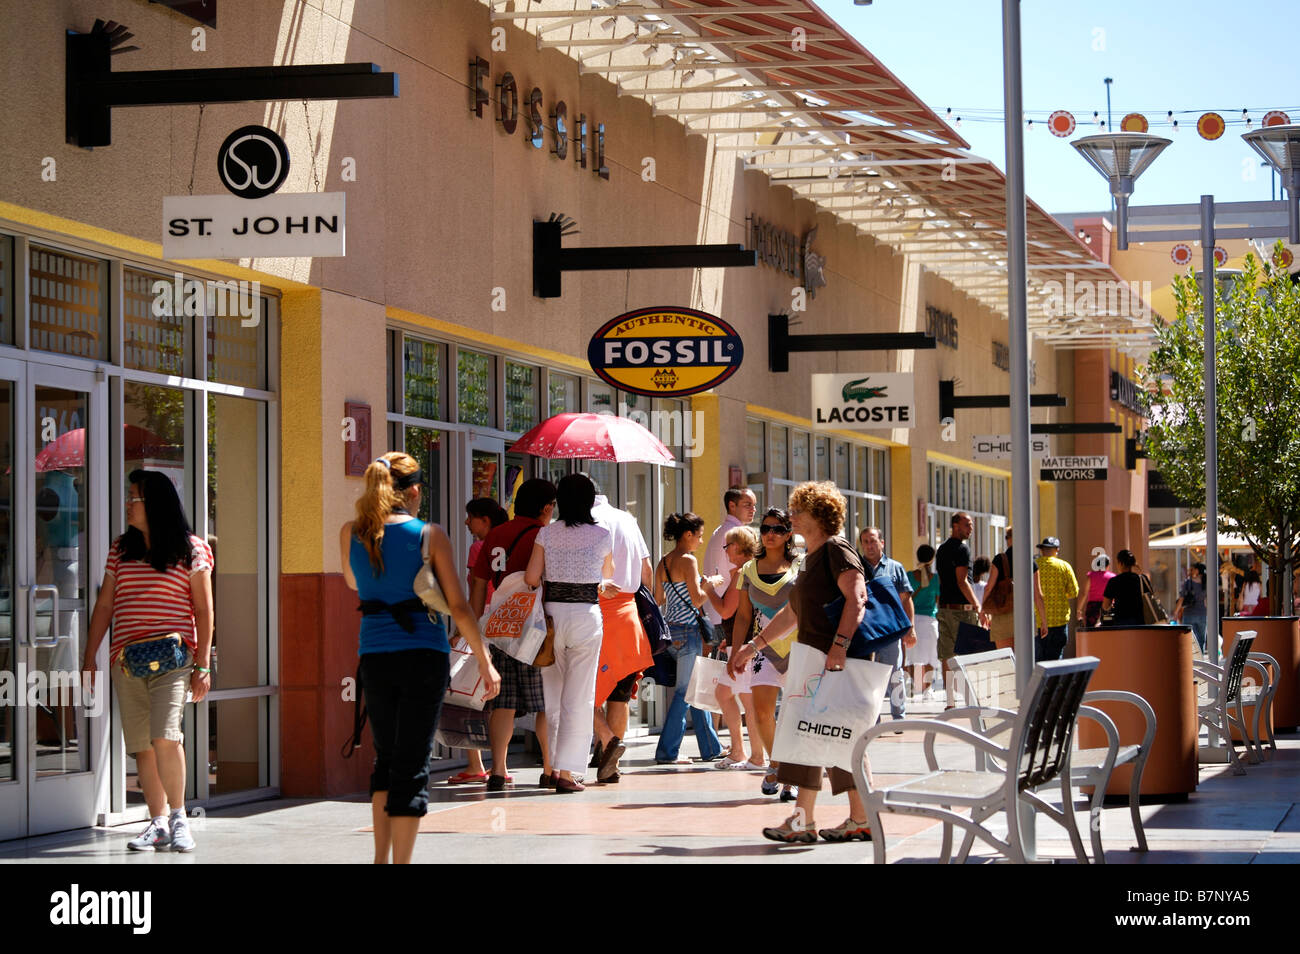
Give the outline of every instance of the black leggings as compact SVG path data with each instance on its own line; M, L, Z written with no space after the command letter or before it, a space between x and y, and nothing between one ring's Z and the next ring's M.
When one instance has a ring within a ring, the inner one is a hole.
M382 653L367 653L361 657L361 681L376 754L369 792L387 791L386 811L389 816L422 816L427 814L429 762L437 723L449 677L449 657L447 652L426 649Z

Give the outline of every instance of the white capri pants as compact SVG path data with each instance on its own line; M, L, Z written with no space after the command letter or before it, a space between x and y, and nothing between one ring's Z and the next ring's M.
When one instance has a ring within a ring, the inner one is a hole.
M553 618L555 663L542 669L551 758L554 770L582 774L587 766L593 730L595 688L603 628L599 604L546 602L543 609Z

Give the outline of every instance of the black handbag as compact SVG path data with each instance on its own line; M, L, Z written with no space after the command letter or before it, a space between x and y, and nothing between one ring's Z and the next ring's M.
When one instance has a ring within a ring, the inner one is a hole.
M961 621L958 626L954 647L954 655L966 655L992 651L996 649L996 645L991 639L989 630L972 623Z
M913 626L904 609L892 581L887 578L878 578L864 566L864 575L867 579L868 601L847 650L847 658L867 659L882 647L900 639ZM838 625L845 603L843 594L822 607L833 625ZM831 573L829 555L823 554L823 564L828 581L835 583Z
M635 594L637 610L650 647L651 656L656 656L668 649L671 644L671 632L658 606L655 602L651 591L645 584L641 584Z

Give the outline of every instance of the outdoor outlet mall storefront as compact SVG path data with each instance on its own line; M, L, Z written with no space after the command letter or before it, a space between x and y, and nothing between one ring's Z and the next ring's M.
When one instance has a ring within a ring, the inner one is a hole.
M972 436L1007 433L1007 410L963 410L941 423L938 382L957 379L962 392L1006 393L1010 380L996 353L1007 340L1006 321L907 259L779 187L597 76L579 74L574 61L509 26L505 52L494 51L487 8L476 0L355 5L348 23L311 5L222 2L221 24L195 53L193 22L156 4L109 0L97 14L128 24L140 51L114 58L114 71L370 61L401 76L400 97L112 109L111 144L91 151L64 143L65 30L88 31L93 18L50 3L16 9L1 41L3 60L50 81L17 83L3 105L0 243L0 674L76 667L110 543L124 528L125 474L140 466L169 474L195 529L216 551L214 692L186 715L189 797L205 805L269 795L322 796L365 791L371 753L339 757L353 717L345 681L355 671L358 613L339 569L337 528L351 517L365 463L389 448L419 457L428 479L421 516L441 523L465 566L464 502L478 495L508 502L521 479L586 470L638 520L657 560L665 515L692 509L717 526L727 485L744 481L767 507L804 479L835 479L851 502L848 533L873 523L885 529L889 553L911 567L918 542L939 543L956 508L977 515L976 554L996 553L1011 509L1009 463L972 460ZM112 705L0 708L0 839L144 816L144 809ZM164 259L164 202L230 195L218 174L217 151L235 129L265 123L284 137L292 161L277 197L345 194L346 254L293 254L302 241L335 241L310 218L248 224L258 250L175 262ZM586 346L600 325L634 309L692 307L723 319L745 344L742 366L715 389L680 397L650 397L617 388L593 373ZM755 267L566 272L559 298L533 295L533 224L561 211L582 230L565 247L738 243L762 252ZM668 444L677 460L668 466L542 460L508 451L515 438L549 415L574 409L637 415ZM813 373L910 373L915 395L907 427L815 429L810 383ZM789 372L768 371L768 315L789 313L801 290L808 294L794 331L932 331L941 341L935 350L791 354ZM1039 485L1040 531L1066 536L1066 555L1113 540L1071 541L1074 491ZM546 112L565 99L572 139L559 157L548 125L542 149L527 144L528 89L539 87ZM1063 394L1076 407L1076 355L1035 345L1036 391ZM517 82L522 115L513 134L497 114L504 73ZM493 101L476 116L473 60ZM820 258L824 285L807 281L806 250ZM638 722L653 727L663 710L643 698ZM1074 453L1067 437L1052 452Z

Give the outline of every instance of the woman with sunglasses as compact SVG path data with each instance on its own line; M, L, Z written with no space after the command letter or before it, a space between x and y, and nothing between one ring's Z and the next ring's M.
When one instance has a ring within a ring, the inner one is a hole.
M791 544L792 527L788 515L775 506L764 513L760 526L762 546L757 557L743 566L736 584L740 602L736 610L731 658L735 658L741 646L759 636L765 627L787 604L800 567ZM775 641L752 658L751 693L754 706L750 729L754 753L771 752L775 735L776 705L783 686L790 648L797 637L797 630L792 630L787 636ZM761 785L763 795L776 795L780 790L782 802L793 798L789 784L783 787L778 784L776 763L771 763ZM733 672L733 663L729 662L728 673Z

